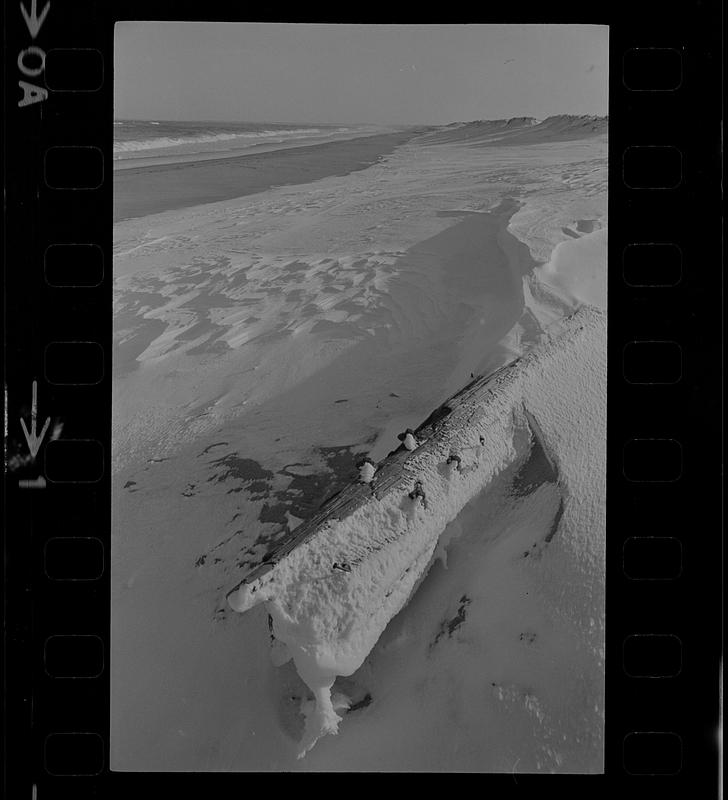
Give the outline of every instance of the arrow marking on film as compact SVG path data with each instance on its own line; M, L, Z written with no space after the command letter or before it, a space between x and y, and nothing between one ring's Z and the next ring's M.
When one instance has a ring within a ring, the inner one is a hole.
M45 19L50 7L50 3L46 4L38 17L37 12L37 5L36 0L31 0L31 9L29 14L21 1L20 8L31 36L34 40L35 39Z
M37 381L34 380L32 386L31 432L29 433L24 420L20 418L21 425L33 460L36 455L50 423L50 417L47 418L44 424L39 436L36 435L37 399Z

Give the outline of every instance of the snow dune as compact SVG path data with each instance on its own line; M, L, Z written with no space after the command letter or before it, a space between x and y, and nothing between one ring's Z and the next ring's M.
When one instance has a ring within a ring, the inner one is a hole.
M596 116L557 115L542 120L526 117L496 120L484 120L450 125L431 133L425 134L423 138L427 143L438 144L466 144L470 145L506 147L580 140L596 136L606 135L608 126L608 118Z
M314 536L300 545L258 580L244 584L228 598L233 609L243 612L263 601L273 621L273 633L295 663L298 673L315 695L315 708L310 712L300 755L304 755L324 733L337 733L339 719L329 692L337 676L348 676L358 670L393 617L403 608L432 562L441 533L475 497L524 452L533 432L528 418L536 419L543 445L556 464L564 507L561 528L565 546L573 558L567 591L585 594L595 616L580 637L593 648L598 647L602 631L593 630L594 619L601 619L598 576L602 574L604 538L604 413L605 371L602 357L606 322L602 313L586 306L564 322L559 332L498 376L481 401L473 405L468 423L446 424L437 442L430 442L423 454L416 452L406 465L406 477L381 499L374 497L349 517L325 524ZM444 462L453 447L465 453L463 473L443 473ZM426 509L412 503L406 495L415 479L422 480L429 501ZM474 457L479 435L486 437L481 458Z
M551 141L536 121L521 120L497 129L471 124L469 146L461 124L439 130L452 143L419 137L365 170L115 224L113 635L111 764L116 770L413 771L599 772L602 768L603 687L604 315L603 292L606 262L606 137L573 119L551 123ZM355 455L367 451L378 461L397 445L396 433L415 425L477 373L486 374L521 355L520 361L473 410L473 418L413 456L405 481L361 512L322 531L296 557L273 570L256 607L237 615L224 603L227 592L347 477ZM452 443L463 447L464 474L448 474L443 464ZM427 509L412 508L405 497L420 476L430 501ZM475 470L473 439L479 431L488 440ZM516 148L517 138L538 130L542 141ZM332 569L337 559L352 569Z
M591 304L606 309L606 282L604 278L604 261L606 249L607 229L600 229L557 244L552 253L549 262L535 270L537 278L543 283L557 288L579 302Z

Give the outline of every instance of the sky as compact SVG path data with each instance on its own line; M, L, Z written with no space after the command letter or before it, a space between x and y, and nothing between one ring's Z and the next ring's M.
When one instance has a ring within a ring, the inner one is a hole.
M344 25L241 23L120 22L115 25L115 119L206 120L265 122L408 124L446 124L457 121L528 116L542 118L556 114L607 114L608 89L608 26L587 25Z

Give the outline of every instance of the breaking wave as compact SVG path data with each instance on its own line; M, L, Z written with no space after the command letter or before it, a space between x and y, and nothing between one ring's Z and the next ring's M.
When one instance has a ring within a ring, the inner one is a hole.
M114 152L118 153L131 152L175 146L237 140L258 142L262 140L269 141L284 141L292 138L340 133L348 131L346 127L332 129L316 128L299 128L274 130L270 129L237 133L229 132L215 132L176 136L158 136L114 142ZM160 123L148 123L158 125Z

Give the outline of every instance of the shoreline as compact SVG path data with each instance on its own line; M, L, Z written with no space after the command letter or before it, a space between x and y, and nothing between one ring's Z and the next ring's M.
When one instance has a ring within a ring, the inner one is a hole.
M113 181L114 202L113 223L169 211L251 195L275 187L309 183L326 177L343 176L368 167L420 134L424 128L409 131L376 135L236 156L152 165L115 170Z
M261 142L244 148L206 149L188 152L185 148L190 145L179 145L120 152L114 152L112 167L113 172L124 170L166 165L189 163L199 161L222 160L297 148L355 140L372 136L406 132L415 127L400 126L389 129L363 131L354 134L324 137L320 136L307 139L294 139L276 142Z

